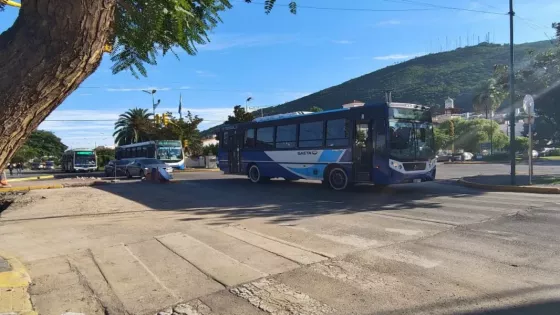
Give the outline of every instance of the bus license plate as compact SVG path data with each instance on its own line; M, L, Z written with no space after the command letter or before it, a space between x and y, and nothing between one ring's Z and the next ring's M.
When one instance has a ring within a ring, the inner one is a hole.
M421 179L413 179L413 183L420 183L421 181Z

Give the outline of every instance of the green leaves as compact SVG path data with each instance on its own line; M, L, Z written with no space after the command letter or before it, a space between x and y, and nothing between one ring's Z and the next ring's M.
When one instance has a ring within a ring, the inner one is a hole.
M228 120L224 123L229 124L233 124L252 121L254 118L253 114L249 112L246 112L244 108L240 105L235 105L237 106L234 106L233 114L235 114L233 116L229 115Z
M60 157L67 148L55 134L49 131L37 130L32 133L25 143L16 153L12 159L15 162L25 162L31 159L45 157Z
M140 142L149 140L149 131L152 124L151 118L152 114L146 109L134 108L120 115L119 118L115 124L115 132L112 134L115 138L115 144L122 145Z
M267 0L264 2L265 12L267 14L269 14L275 6L276 0ZM291 1L288 6L290 11L292 14L296 14L297 12L297 5L296 1ZM246 3L253 3L252 0L245 0Z
M124 70L130 70L135 77L148 75L144 64L155 65L158 56L170 52L177 56L175 50L181 49L190 55L195 55L197 51L197 45L203 45L209 42L208 34L221 20L219 14L223 11L231 8L230 0L154 0L150 1L140 0L118 0L115 12L114 34L109 44L113 45L111 59L114 63L112 70L114 74ZM275 4L276 0L266 0L264 3L265 13L270 13ZM296 1L291 1L288 6L290 11L295 14L297 9ZM244 0L249 4L252 0Z
M136 0L118 0L115 15L114 36L112 40L114 48L110 59L114 62L113 73L128 69L136 76L147 74L144 64L155 65L157 56L166 54L174 49L183 49L188 55L194 55L197 51L196 45L201 45L208 42L208 32L220 22L219 13L232 7L228 0L156 0L152 1Z

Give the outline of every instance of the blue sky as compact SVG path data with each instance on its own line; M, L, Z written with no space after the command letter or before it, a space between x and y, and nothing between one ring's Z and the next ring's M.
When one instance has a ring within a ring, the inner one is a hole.
M133 107L151 108L151 97L140 90L157 88L156 98L162 100L158 112L169 110L177 112L180 92L183 98L183 111L189 110L205 119L200 129L206 129L225 120L235 104L243 104L247 96L253 96L250 106L261 107L277 105L306 95L395 63L428 53L446 49L446 36L449 50L454 49L460 37L464 47L468 36L471 46L473 33L482 40L489 31L494 42L505 43L509 41L507 0L470 1L466 0L410 0L415 3L399 0L297 0L300 7L297 15L291 15L286 7L277 6L270 15L264 14L263 4L247 4L240 0L232 0L233 8L222 15L223 22L210 35L210 44L200 47L196 56L179 53L179 61L173 54L159 58L157 66L148 68L148 78L135 79L128 71L112 76L110 59L106 55L101 65L47 120L99 119L99 122L76 122L44 121L39 128L53 131L70 147L92 147L96 145L112 145L113 124L119 114ZM516 12L515 43L520 43L548 39L554 35L550 26L553 21L560 21L560 3L556 0L515 0ZM17 17L18 9L8 7L0 19L0 32L9 27ZM500 15L466 11L439 9L426 4L504 13ZM374 12L370 10L433 9L425 11ZM329 10L305 8L303 6L352 9L359 10ZM278 4L287 4L289 0L277 0Z

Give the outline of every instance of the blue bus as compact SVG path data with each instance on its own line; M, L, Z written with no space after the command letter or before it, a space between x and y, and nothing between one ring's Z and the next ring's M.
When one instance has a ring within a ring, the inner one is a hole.
M390 103L361 104L356 106L316 113L301 112L256 118L252 122L223 126L217 134L220 144L218 159L219 168L226 174L246 174L251 182L256 183L266 181L272 178L321 180L324 184L335 190L343 190L356 183L371 183L382 186L399 183L433 181L436 175L436 161L431 110L426 106L404 103Z
M141 157L158 159L170 166L177 169L184 169L185 167L183 147L180 140L157 140L155 141L150 141L120 146L115 149L116 160L136 158Z

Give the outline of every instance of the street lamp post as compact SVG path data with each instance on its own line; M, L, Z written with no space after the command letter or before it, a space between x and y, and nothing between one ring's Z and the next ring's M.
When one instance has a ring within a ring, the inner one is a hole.
M154 94L158 91L154 89L152 90L141 90L146 93L151 94L152 98L153 115L155 116L155 111L157 107L160 103L161 100L159 98L156 104L154 96Z
M248 109L248 104L251 100L252 101L253 98L252 97L248 97L246 100L245 105L245 110L247 113Z

